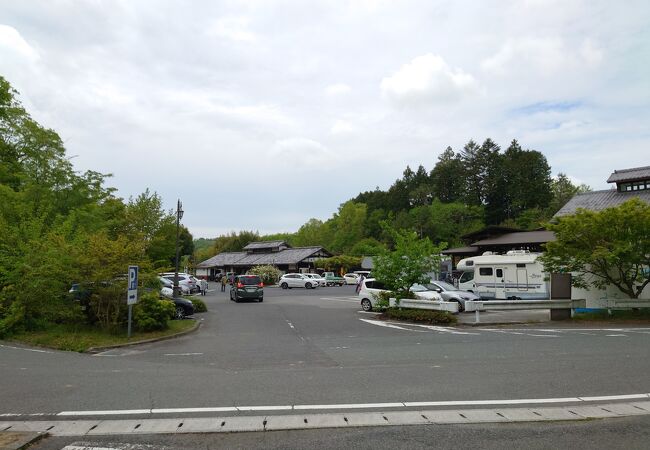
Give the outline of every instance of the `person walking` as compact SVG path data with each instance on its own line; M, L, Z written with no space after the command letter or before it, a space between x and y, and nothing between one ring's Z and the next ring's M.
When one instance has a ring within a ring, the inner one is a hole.
M357 295L359 293L362 287L363 282L365 279L364 275L362 274L358 277L357 281L356 290Z
M225 292L225 288L227 280L226 275L223 275L221 278L221 292Z

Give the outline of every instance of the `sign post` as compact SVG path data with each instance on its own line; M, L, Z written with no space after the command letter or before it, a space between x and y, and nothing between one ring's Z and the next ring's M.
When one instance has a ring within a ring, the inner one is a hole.
M131 336L132 320L132 305L137 303L137 298L138 274L139 266L128 266L128 289L127 294L128 316L128 333L127 337L130 338Z

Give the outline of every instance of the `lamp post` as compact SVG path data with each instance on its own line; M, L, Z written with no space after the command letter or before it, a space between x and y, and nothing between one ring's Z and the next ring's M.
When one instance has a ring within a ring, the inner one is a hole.
M179 257L180 249L179 244L180 224L180 220L183 216L182 203L179 198L177 203L176 220L176 241L175 248L176 252L175 263L175 272L173 290L173 296L176 297L181 294L179 286L179 279L178 275L179 269Z

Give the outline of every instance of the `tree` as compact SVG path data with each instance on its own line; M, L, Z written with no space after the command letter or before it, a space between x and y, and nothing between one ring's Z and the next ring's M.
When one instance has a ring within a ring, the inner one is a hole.
M647 228L650 223L650 205L635 198L617 207L610 208L597 212L581 209L574 215L561 217L557 224L549 224L548 228L555 232L556 240L546 244L546 253L540 258L548 273L569 272L573 274L572 281L574 286L586 289L590 287L603 288L608 285L616 286L620 291L631 298L637 298L650 282L650 235Z
M455 154L451 147L447 147L447 149L439 156L438 161L430 173L433 195L443 202L448 203L454 202L462 200L465 195L466 182L465 177L465 170L461 159L460 154Z
M411 286L416 283L424 283L430 280L426 274L438 270L440 262L440 253L446 246L445 242L435 247L428 238L420 239L416 232L407 230L397 230L384 223L385 231L391 235L395 243L394 250L374 257L373 275L390 289L397 292L397 295L409 296Z
M571 198L578 194L591 191L591 188L585 184L581 184L577 186L573 184L567 175L563 173L559 173L556 178L552 179L550 184L551 196L551 200L548 209L549 216L552 216L560 210Z

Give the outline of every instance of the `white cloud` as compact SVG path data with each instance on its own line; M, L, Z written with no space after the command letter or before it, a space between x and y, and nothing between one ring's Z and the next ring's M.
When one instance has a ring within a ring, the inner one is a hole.
M39 54L20 34L16 29L10 26L0 24L0 51L5 50L11 52L33 62L39 58Z
M332 126L330 130L332 134L338 135L352 133L356 128L351 123L341 119L337 119Z
M291 170L297 167L319 169L317 168L335 166L338 159L335 154L319 142L310 139L299 137L277 140L269 152L269 156L279 165L285 166Z
M249 28L249 19L242 17L226 17L214 21L207 30L208 35L223 37L234 41L245 42L253 42L257 40L257 36Z
M599 64L603 57L603 52L591 40L585 39L579 49L572 49L561 37L547 37L543 38L531 37L525 37L517 39L510 38L502 46L496 54L485 59L482 63L482 68L488 72L500 75L504 75L512 70L518 72L520 68L527 69L531 68L546 75L562 72L584 65L591 67Z
M419 105L458 100L467 94L477 90L477 84L473 76L460 69L450 67L441 56L429 53L415 58L411 62L404 65L391 76L383 78L381 85L382 96L399 105Z
M350 93L352 89L349 85L342 83L336 83L338 84L334 84L327 86L326 91L327 95L334 96L340 95L344 95Z

